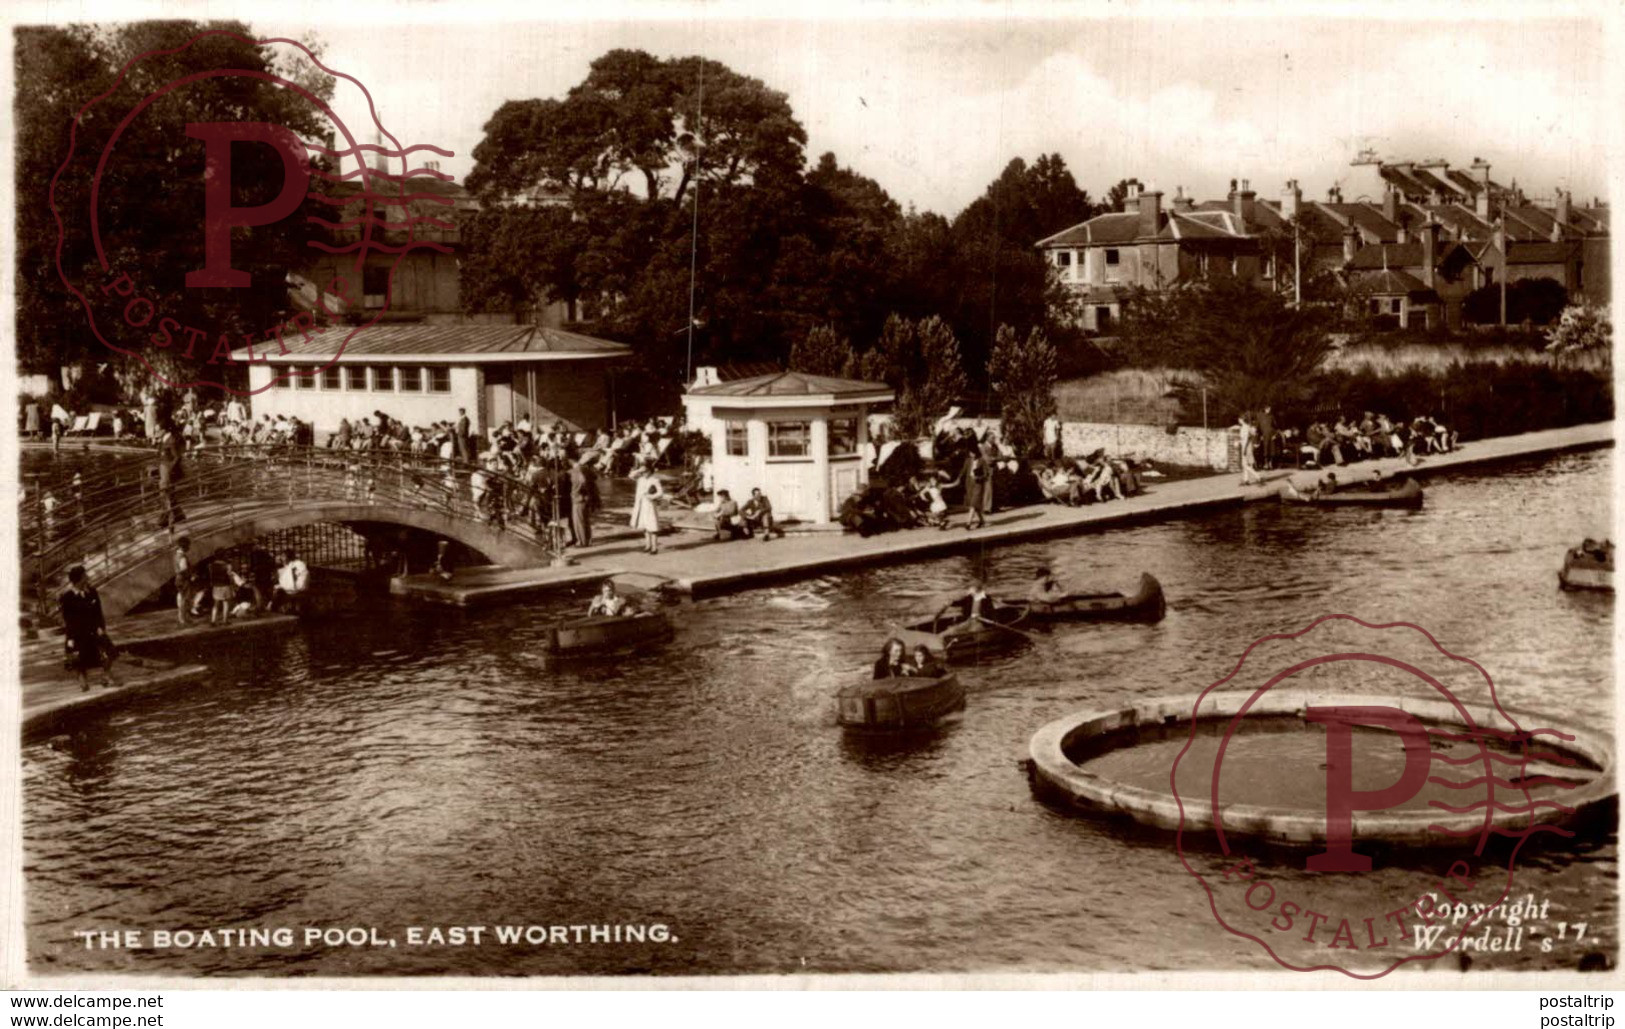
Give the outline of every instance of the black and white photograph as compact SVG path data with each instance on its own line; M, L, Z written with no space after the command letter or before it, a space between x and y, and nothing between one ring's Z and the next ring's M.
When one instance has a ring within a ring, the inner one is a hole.
M1611 196L1621 135L1617 6L878 5L775 11L728 5L173 4L153 8L22 6L8 14L12 239L6 317L15 429L7 432L17 667L3 750L5 985L18 991L453 981L890 988L1114 976L1117 987L1400 989L1607 989L1618 961Z

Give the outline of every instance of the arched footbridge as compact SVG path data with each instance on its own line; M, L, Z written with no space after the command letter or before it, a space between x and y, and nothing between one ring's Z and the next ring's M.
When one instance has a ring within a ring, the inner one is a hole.
M67 569L82 564L99 590L107 616L120 615L153 596L173 577L173 547L180 534L190 538L193 563L275 531L320 523L340 523L367 535L406 527L456 541L493 563L514 567L542 566L551 558L546 525L553 515L550 495L519 479L467 464L397 451L354 451L275 445L210 447L187 453L181 478L167 492L159 489L150 457L125 470L59 488L54 510L43 509L38 488L21 511L25 599L40 615L53 613L55 593L65 586Z

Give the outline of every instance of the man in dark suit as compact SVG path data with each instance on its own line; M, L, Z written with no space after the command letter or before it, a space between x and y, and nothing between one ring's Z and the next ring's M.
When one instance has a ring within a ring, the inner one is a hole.
M453 442L456 458L460 461L467 461L471 459L470 446L470 421L466 414L466 409L459 408L453 436Z
M59 607L63 623L68 666L76 671L84 691L89 691L88 672L91 667L103 668L103 686L118 685L112 674L113 644L108 637L99 594L90 583L83 567L75 564L68 572L69 586L59 597Z
M1257 429L1259 436L1258 452L1259 456L1258 467L1262 469L1271 468L1275 443L1275 433L1271 406L1266 404L1257 416Z

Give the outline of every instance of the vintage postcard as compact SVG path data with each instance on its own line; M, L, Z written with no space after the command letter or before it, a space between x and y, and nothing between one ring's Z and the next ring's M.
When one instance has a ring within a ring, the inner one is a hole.
M1617 8L874 6L776 13L711 4L587 7L179 5L11 13L7 476L15 700L5 732L8 987L525 980L905 984L911 974L1003 981L1431 988L1602 989L1619 961L1612 194L1620 129Z

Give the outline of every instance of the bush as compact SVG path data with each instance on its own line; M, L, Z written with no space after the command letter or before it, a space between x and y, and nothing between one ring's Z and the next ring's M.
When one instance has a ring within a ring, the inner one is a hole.
M1527 322L1538 325L1548 325L1558 318L1567 303L1567 290L1559 281L1546 277L1522 279L1509 282L1506 288L1507 321L1509 325ZM1463 312L1467 321L1478 324L1498 324L1500 320L1501 287L1497 282L1471 292L1464 301Z

